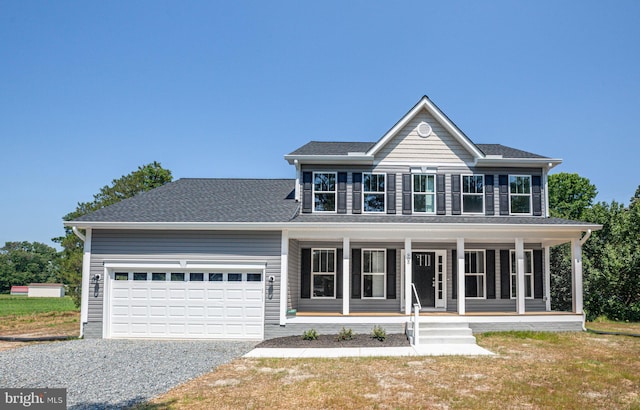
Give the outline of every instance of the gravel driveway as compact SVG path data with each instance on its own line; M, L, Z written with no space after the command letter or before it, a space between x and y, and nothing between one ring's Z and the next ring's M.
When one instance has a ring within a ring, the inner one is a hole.
M29 346L0 352L0 388L67 388L67 407L73 409L91 409L120 408L144 401L162 393L179 384L209 371L240 356L253 349L255 342L209 341L172 341L91 339L49 343Z

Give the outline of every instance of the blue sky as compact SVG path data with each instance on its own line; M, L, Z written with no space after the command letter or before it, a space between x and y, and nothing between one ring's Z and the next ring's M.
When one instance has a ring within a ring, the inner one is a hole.
M640 101L640 2L636 1L336 1L110 1L0 1L0 242L23 240L51 243L50 238L63 234L62 217L113 180L155 160L173 172L174 177L293 177L293 170L282 157L310 140L376 141L426 93L474 142L502 144L565 160L555 171L578 172L597 186L600 201L628 202L640 183L638 115Z

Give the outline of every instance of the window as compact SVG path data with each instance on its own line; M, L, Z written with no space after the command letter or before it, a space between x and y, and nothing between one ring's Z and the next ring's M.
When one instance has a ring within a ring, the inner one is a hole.
M483 193L484 185L484 175L464 175L462 178L462 199L463 213L484 213L484 197Z
M116 272L114 278L114 279L118 281L119 280L128 280L128 273L124 272Z
M386 250L362 250L362 280L363 298L385 298L386 292L385 288L386 284L385 276L386 276Z
M413 174L413 211L417 213L435 213L435 175L417 174Z
M209 281L215 281L215 282L219 281L223 281L223 274L221 273L209 273Z
M262 279L262 274L260 273L247 273L247 282L260 282Z
M170 280L173 281L184 281L185 279L185 273L181 272L179 273L171 273L170 276Z
M314 212L336 212L336 173L314 173L313 195L314 199Z
M531 176L525 176L509 175L510 193L510 213L515 214L531 214Z
M204 274L202 273L190 273L189 278L190 281L203 281L204 279Z
M363 208L364 212L385 212L385 174L379 174L363 173Z
M312 267L311 271L312 275L312 298L335 298L335 286L336 264L335 255L336 257L336 249L312 249Z
M133 275L133 280L136 281L146 281L147 279L147 273L145 272L134 272Z
M472 251L465 251L465 298L485 298L485 252L480 250L474 250Z
M525 298L533 298L533 254L532 250L524 250L524 260ZM516 254L515 250L510 250L510 268L511 276L510 274L511 284L511 299L516 298L517 292L517 269Z
M228 273L228 281L231 282L241 282L242 280L242 273Z
M152 273L152 281L165 281L166 279L166 273Z

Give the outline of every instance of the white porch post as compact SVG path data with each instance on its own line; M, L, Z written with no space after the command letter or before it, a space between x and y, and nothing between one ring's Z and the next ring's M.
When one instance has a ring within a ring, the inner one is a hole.
M287 230L283 230L281 237L281 263L280 286L280 315L279 324L282 326L286 325L286 317L288 306L288 264L289 242L289 235Z
M405 274L405 279L404 283L405 287L404 291L405 297L405 314L411 314L412 304L412 286L411 288L412 280L412 242L410 238L405 238L405 262L404 260L405 268L404 270Z
M349 301L350 303L350 268L350 238L344 236L343 240L343 244L342 275L343 276L342 283L342 315L348 315L350 310Z
M544 249L544 294L546 306L546 311L551 311L551 302L550 285L551 287L550 278L551 273L550 270L550 246L545 246Z
M573 312L579 314L583 313L583 282L582 259L582 245L578 239L574 239L571 243L572 257L572 290Z
M516 298L516 309L518 314L525 314L525 284L524 261L524 240L521 238L516 238L515 242L516 262L516 287L517 291Z
M91 228L87 228L85 231L82 268L81 291L81 309L80 332L81 338L84 334L84 326L88 321L88 312L90 280L91 252L92 232ZM104 279L105 283L109 279L105 277Z
M466 311L465 300L466 291L465 276L465 249L464 238L457 238L457 272L453 272L453 274L457 274L457 306L458 314L464 315Z

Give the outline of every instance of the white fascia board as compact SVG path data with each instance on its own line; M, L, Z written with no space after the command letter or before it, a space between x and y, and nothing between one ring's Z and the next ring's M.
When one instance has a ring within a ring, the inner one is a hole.
M416 116L421 109L425 109L450 133L477 159L484 157L484 155L462 131L454 124L425 96L408 112L408 113L385 134L367 153L373 156L391 139Z
M552 158L500 158L502 159L494 158L481 158L476 161L476 166L488 166L503 167L505 166L517 168L543 167L549 170L562 163L562 159Z
M351 164L372 164L374 159L371 155L359 153L343 155L287 155L284 157L292 166L296 159L299 164L329 164L329 165L346 163Z

